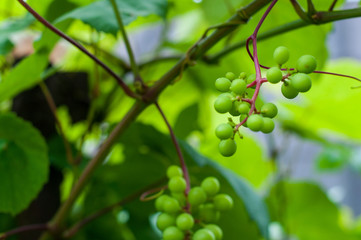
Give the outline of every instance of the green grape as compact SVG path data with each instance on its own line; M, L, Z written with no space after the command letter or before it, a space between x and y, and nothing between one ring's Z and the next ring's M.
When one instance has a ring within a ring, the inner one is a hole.
M209 229L206 229L205 228L197 230L193 236L192 240L216 240L216 238L213 232Z
M250 74L247 79L246 81L248 85L249 84L250 84L256 80L256 74ZM255 85L250 88L254 89L256 88L256 85Z
M239 79L245 79L246 77L246 73L245 72L241 72L239 76Z
M236 142L232 139L228 139L224 140L220 140L222 141L219 143L219 151L223 156L228 157L232 156L236 151L237 147Z
M240 117L240 122L241 122L249 116L246 114L242 114ZM243 126L246 127L247 127L247 120L244 124L243 122Z
M163 209L164 203L169 196L167 195L162 195L158 197L155 202L155 207L157 211L164 211Z
M275 126L275 125L272 119L266 117L266 118L263 119L264 123L262 129L260 130L264 133L269 133L273 131Z
M179 202L175 199L171 197L169 197L165 199L163 205L163 211L171 214L176 213L181 210L181 208Z
M175 176L170 179L168 183L168 187L170 191L176 193L183 192L186 188L186 182L184 178L180 176Z
M250 110L250 104L247 102L242 102L238 107L238 109L237 109L240 114L248 114Z
M230 210L233 206L233 200L229 195L225 194L219 194L215 196L213 200L215 209L222 211Z
M233 116L239 116L240 114L238 111L238 107L241 103L238 101L234 101L232 105L232 107L230 111L228 112Z
M266 79L267 77L268 82L275 84L281 81L283 77L282 72L278 67L273 67L269 69L268 68L266 75Z
M284 97L289 98L287 99L292 99L296 97L297 96L299 92L295 89L289 84L287 85L284 83L281 87L281 91Z
M156 224L159 230L163 231L165 229L176 224L176 220L175 216L171 215L167 213L161 213L157 218Z
M166 228L163 233L163 240L183 240L184 238L184 234L181 230L174 226L169 226L171 227Z
M223 78L219 78L215 81L215 85L216 89L222 92L226 92L230 90L229 89L231 85L231 81L229 79L222 77Z
M288 61L289 57L289 52L288 48L287 48L283 46L280 46L275 49L273 56L274 59L277 64L282 65L286 63Z
M202 181L201 186L204 190L208 196L212 196L216 194L219 190L220 188L220 184L217 178L213 177L208 177Z
M253 131L260 131L263 125L263 119L260 115L256 114L254 114L250 116L249 117L247 120L247 127Z
M277 115L278 111L278 110L275 104L271 103L268 103L264 104L261 108L261 112L264 117L273 118Z
M181 213L176 219L176 224L178 228L185 231L186 230L191 230L194 225L194 219L191 214L185 213Z
M232 137L233 135L233 129L231 125L227 123L223 123L223 124L218 125L215 131L216 136L220 139L227 139Z
M236 76L233 72L227 72L225 75L226 78L232 81L233 80L237 77Z
M307 74L303 73L298 73L294 75L293 75L291 79L290 84L293 88L300 92L307 92L311 87L312 83L311 79Z
M179 166L175 165L170 165L172 166L168 167L167 172L167 177L170 178L177 176L183 176L183 174L182 170Z
M205 222L209 223L218 221L220 216L220 213L213 203L211 203L201 204L198 210L199 212L199 218Z
M217 225L213 224L209 224L205 226L205 228L211 231L213 231L211 232L215 235L215 239L217 240L221 240L223 237L223 232L221 228Z
M217 112L221 113L225 113L230 111L233 105L231 98L227 97L223 95L219 95L214 104L214 107Z
M193 206L197 206L203 203L207 200L207 196L206 193L203 188L199 187L194 187L192 188L191 188L188 194L188 199L189 203Z
M247 85L245 81L240 79L236 79L232 81L230 88L231 91L238 95L243 95L245 92L247 88Z
M316 57L314 57L310 55L304 55L299 58L296 65L296 68L299 72L304 73L311 73L315 70L317 66L317 62L315 58Z
M174 193L171 193L171 196L178 201L181 206L185 206L186 202L186 198L184 194L184 192L176 193L172 192Z

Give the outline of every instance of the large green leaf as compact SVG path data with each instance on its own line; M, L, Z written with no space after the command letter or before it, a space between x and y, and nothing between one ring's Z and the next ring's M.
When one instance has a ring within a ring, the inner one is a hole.
M23 60L7 75L4 78L0 83L0 102L11 98L22 91L33 86L42 80L41 75L45 68L48 64L48 57L47 52L41 51L30 56Z
M116 20L115 16L114 11L109 0L105 0L101 1L97 1L93 3L83 7L78 8L64 15L56 20L55 22L60 22L67 19L78 19L91 26L98 31L115 34L119 31L119 26ZM133 21L139 16L147 16L151 14L156 14L164 18L166 15L167 5L167 1L163 0L149 0L145 1L139 0L117 0L118 10L121 13L123 22L126 26Z
M30 124L12 114L0 114L0 121L0 151L0 212L9 213L14 215L24 210L37 195L43 185L47 181L48 171L48 162L47 149L45 141L39 132Z
M169 137L159 132L152 127L142 124L135 124L123 134L120 140L123 146L124 161L120 164L103 166L103 171L107 174L98 174L95 179L90 189L85 201L85 211L88 212L111 204L143 188L149 184L165 178L165 173L168 166L172 164L178 164L177 155ZM208 176L216 176L221 182L221 191L232 196L235 202L235 208L231 211L222 213L219 224L224 231L224 238L231 240L239 239L240 235L245 236L245 239L259 239L259 235L267 236L268 220L268 214L267 209L261 198L255 193L247 182L235 174L209 159L199 154L183 141L183 147L185 156L190 172L193 186L199 185L202 179ZM129 225L138 239L159 239L150 228L148 217L155 212L154 206L154 202L142 202L136 200L124 207L130 212L130 220ZM99 199L99 201L92 201L95 199ZM138 223L141 223L141 227L139 227Z
M299 240L323 239L332 240L351 240L355 239L349 232L341 227L339 222L340 214L336 205L330 201L320 187L314 184L305 182L280 182L274 186L269 195L267 201L273 214L273 221L281 222L288 232L288 234L297 236Z

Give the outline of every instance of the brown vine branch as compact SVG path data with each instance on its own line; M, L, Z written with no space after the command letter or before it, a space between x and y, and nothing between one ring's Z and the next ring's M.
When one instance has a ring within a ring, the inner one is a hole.
M64 238L69 239L73 237L79 230L89 223L96 219L97 219L102 216L105 215L113 210L118 207L123 206L139 198L142 194L144 192L157 186L158 186L166 181L166 178L163 178L135 192L124 198L118 202L99 210L96 212L86 217L74 225L69 229L64 232L63 237Z
M126 94L130 97L139 99L140 97L131 90L124 82L122 78L121 78L103 62L95 56L92 54L85 48L67 35L58 29L41 16L33 9L23 0L18 0L19 3L29 12L40 22L54 33L66 40L77 48L84 53L94 61L98 64L107 72L113 77L122 88Z
M68 162L70 165L74 165L75 163L72 152L71 147L66 137L61 123L58 117L57 112L57 108L52 96L49 90L44 82L40 82L39 85L43 93L49 107L52 113L55 120L55 123L58 129L60 135L63 141L64 147L65 147L66 155Z
M11 236L16 235L20 233L32 231L42 231L50 229L48 228L50 227L46 224L31 224L33 225L28 225L17 228L4 233L5 234L0 235L0 240L4 240Z
M338 0L334 0L330 6L328 11L333 11L334 8Z

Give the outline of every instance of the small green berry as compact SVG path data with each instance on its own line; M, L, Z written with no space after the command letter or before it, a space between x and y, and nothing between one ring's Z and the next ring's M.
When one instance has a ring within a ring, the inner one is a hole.
M227 72L225 76L226 78L232 81L233 80L237 77L236 76L233 72Z
M273 118L277 115L278 111L278 110L275 104L271 103L268 103L264 104L261 108L261 112L264 117Z
M231 81L229 79L222 77L224 78L218 78L215 82L215 86L218 91L225 92L229 91L229 89L231 85Z
M282 73L280 69L276 67L273 67L268 70L267 69L266 77L268 81L269 82L275 84L281 81L283 77Z
M221 142L219 144L219 151L223 156L228 157L232 156L236 151L237 147L235 140L231 139L227 139L225 140L221 140Z
M280 46L275 49L273 56L274 59L277 64L282 65L286 63L288 61L289 57L289 52L288 48L287 48L283 46Z

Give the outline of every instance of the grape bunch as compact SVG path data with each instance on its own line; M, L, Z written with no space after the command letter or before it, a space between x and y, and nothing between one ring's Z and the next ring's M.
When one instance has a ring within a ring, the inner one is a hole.
M233 206L233 200L228 194L219 194L220 184L217 178L213 177L208 177L203 180L200 185L190 189L187 198L185 193L186 187L186 183L181 168L175 165L171 165L167 170L167 177L169 178L168 187L170 194L164 194L158 197L155 202L155 207L160 213L157 218L156 223L157 228L163 232L163 240L182 240L186 239L199 240L221 240L223 235L222 229L214 223L218 221L220 216L220 212L230 210Z
M272 84L276 84L282 81L281 92L285 98L291 99L295 98L300 92L306 92L311 88L312 82L308 74L313 72L316 68L317 64L316 59L310 55L305 55L299 58L297 62L296 68L281 68L289 60L289 52L286 47L280 46L274 52L274 59L278 66L270 68L266 71L266 76L256 80L256 74L251 74L247 76L245 72L240 73L238 77L233 73L229 72L223 77L216 79L215 84L216 89L221 92L214 103L214 107L217 112L223 114L228 113L234 117L239 117L239 124L235 123L232 118L228 118L228 122L218 125L215 130L215 134L220 140L218 148L220 153L227 158L231 156L237 151L237 146L234 138L237 132L242 137L238 129L242 126L256 132L260 131L264 133L271 133L274 129L275 125L272 119L277 115L278 110L275 104L271 103L266 103L259 109L256 108L256 101L259 93L259 89L254 90L258 85L258 89L263 83L268 82Z

